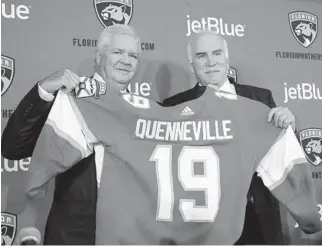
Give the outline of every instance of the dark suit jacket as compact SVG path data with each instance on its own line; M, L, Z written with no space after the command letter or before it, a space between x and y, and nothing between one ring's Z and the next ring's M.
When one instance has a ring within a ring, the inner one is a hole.
M271 194L269 190L264 185L261 179L255 175L254 175L250 186L249 197L251 196L253 202L249 201L246 208L246 214L244 228L241 237L235 244L283 244L282 228L278 202ZM231 83L235 86L236 92L239 95L253 100L261 102L271 108L276 107L271 91L267 89L253 86L234 83L234 81L230 80ZM204 93L206 87L195 84L197 85L193 88L175 95L163 101L163 106L172 106L198 98Z
M91 245L95 245L96 208L97 194L96 171L94 153L81 161L68 171L57 176L55 180L55 188L53 201L47 221L45 231L44 244L50 244L61 245L65 244L74 245L80 244ZM6 158L14 160L30 157L32 154L39 135L44 125L47 118L53 102L48 102L41 99L38 93L38 86L36 85L29 92L18 105L14 113L10 118L2 136L2 155Z
M235 87L237 95L239 95L253 100L258 101L263 103L269 107L272 108L276 107L271 91L267 89L253 86L249 85L245 85L234 83L231 79L230 81ZM164 106L173 106L181 103L199 98L204 92L206 87L196 84L193 88L183 92L177 94L164 100L163 103Z

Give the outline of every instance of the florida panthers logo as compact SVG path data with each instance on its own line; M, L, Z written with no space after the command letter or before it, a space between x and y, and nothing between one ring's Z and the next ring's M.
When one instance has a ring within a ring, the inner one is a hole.
M75 93L75 98L95 97L97 100L99 97L99 95L102 95L106 94L106 83L100 82L92 78L82 77L80 77L80 82L74 91Z
M314 154L312 155L316 158L315 159L313 164L318 165L320 164L322 160L320 156L322 152L322 139L318 140L313 140L312 138L309 143L305 146L305 150L307 154Z
M13 80L15 68L14 63L14 59L10 57L2 55L1 58L1 95L3 95L9 88Z
M316 38L318 30L318 17L310 13L304 12L294 12L289 14L289 19L291 30L295 38L302 46L307 48L308 47L313 43Z
M307 129L303 130L299 133L301 145L305 152L307 158L310 162L311 163L316 166L320 165L322 162L322 129Z
M311 23L302 23L302 22L296 26L295 31L296 35L298 36L302 36L302 37L304 41L304 46L307 47L312 43L316 36L316 32L317 31L313 30L313 24Z
M94 5L96 12L97 15L103 26L107 27L116 24L123 24L127 25L130 21L132 16L132 11L133 7L132 0L117 0L113 1L103 0L94 0Z
M1 245L11 245L13 242L16 234L17 220L17 216L13 214L4 212L1 212Z

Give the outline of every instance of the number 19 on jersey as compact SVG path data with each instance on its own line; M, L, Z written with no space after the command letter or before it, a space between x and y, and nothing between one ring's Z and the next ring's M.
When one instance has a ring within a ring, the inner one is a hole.
M196 199L179 199L179 209L184 221L187 222L214 222L215 219L218 212L221 192L220 189L220 178L219 159L217 154L211 146L184 146L181 151L178 157L173 162L172 145L157 145L150 158L156 165L156 173L158 185L158 197L156 219L160 221L173 221L174 202L175 190L174 191L173 179L177 178L185 191L204 191L205 197L205 206L196 206ZM204 175L198 175L194 174L194 163L199 162L203 163L204 169ZM174 164L177 164L178 170L178 177L174 177L172 174L172 169Z

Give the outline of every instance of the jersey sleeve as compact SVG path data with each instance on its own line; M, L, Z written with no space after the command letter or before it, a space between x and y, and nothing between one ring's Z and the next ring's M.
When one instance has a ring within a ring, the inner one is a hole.
M67 170L84 158L91 154L93 151L93 142L95 142L94 136L88 133L88 129L84 127L77 114L76 104L73 102L73 98L69 95L61 91L59 91L56 98L47 120L41 132L34 150L29 167L26 190L27 195L31 198L40 198L44 196L50 179Z
M285 206L304 232L310 234L321 230L322 225L320 221L318 212L315 188L309 172L308 164L302 149L291 127L282 131L276 140L262 159L256 169L257 172L265 185L279 201L281 203Z

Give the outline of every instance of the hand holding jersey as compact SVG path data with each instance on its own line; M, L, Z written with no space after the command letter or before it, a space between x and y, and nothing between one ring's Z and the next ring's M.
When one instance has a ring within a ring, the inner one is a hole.
M256 170L273 193L291 212L305 231L310 233L321 229L317 220L313 187L305 165L300 165L305 159L300 147L289 129L279 135L279 131L263 120L267 117L266 108L254 102L208 89L202 98L175 107L170 110L161 108L156 104L145 99L126 93L120 98L111 86L93 82L90 86L96 86L97 92L76 100L71 97L59 92L46 126L39 139L31 166L29 192L31 196L39 195L47 181L53 176L68 169L80 159L90 154L97 143L105 145L105 158L100 187L98 193L96 237L96 244L157 244L167 239L180 244L227 244L234 243L240 235L245 211L245 199L253 171ZM195 50L196 59L192 65L200 83L210 83L217 88L223 83L228 65L228 47L214 51L210 50ZM115 67L121 73L129 71L123 67ZM202 39L209 45L199 45L199 47L211 47L208 39ZM112 72L103 69L102 73L108 75ZM231 218L233 212L234 224L226 217ZM107 90L108 96L100 91Z
M49 76L48 76L39 82L39 86L48 93L52 94L62 88L67 92L71 92L73 90L77 87L80 80L79 76L74 73L68 69L64 69L64 70L59 71Z
M290 125L295 132L296 127L295 122L295 117L293 113L286 107L275 107L270 110L268 116L268 121L270 122L273 120L276 127L284 128L286 129Z
M47 123L40 136L30 166L28 192L30 196L38 196L50 178L68 169L91 152L94 144L99 143L105 146L105 157L100 187L98 193L96 239L96 244L157 244L165 238L170 238L180 244L233 244L240 235L244 220L246 196L253 172L256 170L279 201L287 207L302 229L309 233L320 230L320 225L312 181L308 173L304 154L291 129L280 131L266 121L267 110L262 104L243 98L237 97L228 100L225 95L208 88L203 96L198 99L170 108L163 108L147 99L126 93L121 96L114 89L107 86L107 95L93 96L76 99L60 91L54 104ZM187 107L193 114L180 114ZM234 224L229 220L234 217Z

